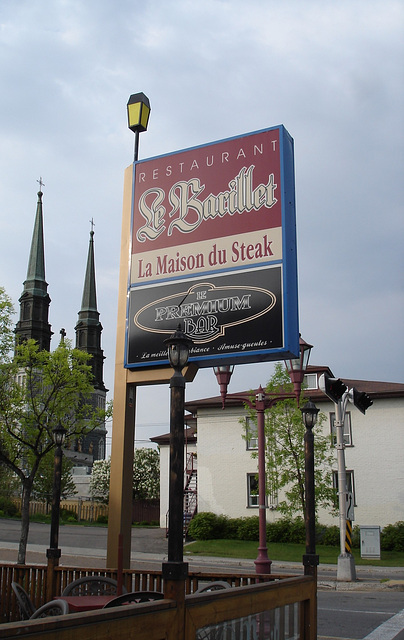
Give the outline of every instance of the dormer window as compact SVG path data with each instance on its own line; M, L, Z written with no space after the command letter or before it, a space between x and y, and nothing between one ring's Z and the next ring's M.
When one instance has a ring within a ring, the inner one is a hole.
M307 373L304 375L303 388L309 390L313 390L318 389L318 383L317 374L315 373Z

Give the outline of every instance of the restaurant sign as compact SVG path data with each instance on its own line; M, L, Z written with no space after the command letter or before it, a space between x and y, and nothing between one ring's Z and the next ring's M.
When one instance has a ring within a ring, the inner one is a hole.
M283 126L281 126L134 163L131 229L131 252L129 266L125 367L147 367L167 364L165 341L179 326L193 341L189 358L202 367L220 363L252 362L281 359L298 353L298 323L293 141Z

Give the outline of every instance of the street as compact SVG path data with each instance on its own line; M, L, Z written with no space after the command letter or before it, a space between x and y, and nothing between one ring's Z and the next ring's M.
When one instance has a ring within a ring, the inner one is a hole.
M373 631L383 623L402 610L404 606L404 592L394 592L379 591L372 592L352 591L346 592L336 591L318 591L318 638L362 639ZM404 637L404 630L400 637ZM378 639L382 640L383 636Z
M404 568L357 567L358 583L348 585L349 590L342 590L344 585L336 584L336 567L329 565L324 566L320 564L318 576L319 580L318 603L318 634L319 640L331 639L360 640L404 609L404 592L386 588L384 581L393 580L404 580ZM61 564L68 566L83 566L89 568L105 568L107 537L107 527L63 525L60 529L59 543L62 551ZM132 528L132 542L131 565L145 570L160 568L162 560L167 559L167 540L163 529ZM202 557L187 555L187 549L185 545L184 556L192 571L219 569L226 571L250 572L254 570L253 561L224 558ZM49 539L50 525L31 522L28 541L27 563L45 563ZM16 562L20 527L20 522L16 520L0 519L0 562ZM303 573L302 566L288 563L273 562L272 573L288 573L299 574ZM378 640L404 639L404 631L397 630L402 632L397 636L378 636Z

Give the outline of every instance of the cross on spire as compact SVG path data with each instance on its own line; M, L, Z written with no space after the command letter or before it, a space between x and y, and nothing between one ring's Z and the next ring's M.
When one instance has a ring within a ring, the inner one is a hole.
M36 181L39 183L40 187L40 191L42 191L42 187L45 186L45 185L42 180L42 179L41 175L39 180Z
M91 233L94 233L94 228L95 224L93 218L90 220L91 228Z

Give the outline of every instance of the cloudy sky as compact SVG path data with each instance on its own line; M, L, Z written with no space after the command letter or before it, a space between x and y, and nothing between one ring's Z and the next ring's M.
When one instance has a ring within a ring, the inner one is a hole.
M72 340L81 300L91 219L94 218L98 305L104 330L105 380L112 399L122 201L123 172L133 159L133 134L127 129L126 104L130 94L142 91L150 98L152 110L148 131L140 136L140 159L282 124L295 140L296 197L297 203L300 322L301 335L314 345L312 364L327 364L337 377L404 382L403 225L404 4L397 0L142 0L52 0L17 0L0 2L0 281L17 307L25 279L36 206L37 180L43 178L46 272L51 303L50 319L57 343L61 326ZM137 444L168 430L168 388L141 388L138 400ZM234 392L264 384L271 374L272 364L237 366L230 389ZM218 393L212 370L202 370L187 388L188 400Z

